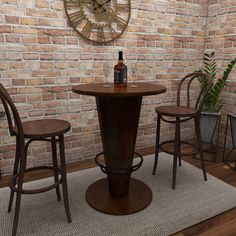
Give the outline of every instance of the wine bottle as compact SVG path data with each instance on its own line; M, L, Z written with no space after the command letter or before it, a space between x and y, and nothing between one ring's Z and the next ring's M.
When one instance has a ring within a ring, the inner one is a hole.
M121 51L119 51L118 63L114 66L114 82L115 86L126 86L127 84L127 67L123 62L123 52Z

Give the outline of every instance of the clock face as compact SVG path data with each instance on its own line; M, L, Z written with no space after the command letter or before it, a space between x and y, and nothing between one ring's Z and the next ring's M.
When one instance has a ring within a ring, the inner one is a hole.
M66 14L70 23L75 30L77 32L84 38L90 41L100 44L104 44L112 41L116 39L123 33L127 26L129 21L130 15L130 8L131 10L130 0L64 0Z

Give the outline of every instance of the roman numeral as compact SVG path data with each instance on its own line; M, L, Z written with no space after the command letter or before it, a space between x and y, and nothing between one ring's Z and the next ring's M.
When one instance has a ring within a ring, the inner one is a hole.
M119 11L125 10L130 8L130 4L117 4L116 8L117 6L117 10L121 10Z
M117 16L113 9L110 9L110 13L111 19L113 22L117 23L119 27L123 29L126 28L127 24L127 23L124 19L119 16ZM111 22L110 23L111 25Z
M118 16L116 16L116 18L114 20L123 30L126 26L126 21L125 20Z
M104 42L105 41L104 30L104 26L103 25L99 25L97 28L97 38L99 42Z
M93 22L92 24L91 21L88 21L85 26L81 32L81 33L84 37L89 38L89 37L94 26Z
M69 14L69 17L72 23L76 28L80 22L85 18L84 14L82 10L78 11L77 11L73 13Z
M76 1L65 1L65 4L68 9L75 8L76 8L80 7L80 3L78 0Z
M109 23L108 28L111 32L113 34L117 34L117 33L111 25Z

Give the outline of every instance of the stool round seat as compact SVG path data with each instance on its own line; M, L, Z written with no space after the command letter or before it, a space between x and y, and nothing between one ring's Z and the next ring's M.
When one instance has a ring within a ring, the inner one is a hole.
M70 130L71 126L69 122L63 120L53 119L46 119L42 120L36 120L24 122L22 122L23 131L25 139L26 138L44 138L62 135ZM16 127L14 127L14 131L16 135L18 132Z
M161 115L173 117L188 117L195 116L198 110L191 107L181 106L161 106L156 108L156 112L160 114Z

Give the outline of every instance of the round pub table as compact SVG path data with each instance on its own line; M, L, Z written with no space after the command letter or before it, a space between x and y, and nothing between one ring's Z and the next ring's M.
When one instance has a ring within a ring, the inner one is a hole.
M89 205L95 209L104 213L115 215L124 215L134 213L140 211L149 205L152 200L152 191L146 184L139 180L131 178L131 173L140 168L143 160L141 155L134 152L138 127L139 120L142 101L142 96L154 95L163 93L167 90L164 86L148 83L131 83L124 87L118 87L111 83L92 83L73 86L72 91L79 94L95 96L103 146L103 152L97 155L95 160L103 172L107 174L107 178L100 179L88 187L86 194L86 198ZM136 153L139 162L134 165L133 160ZM104 164L101 160L100 155L104 156Z

